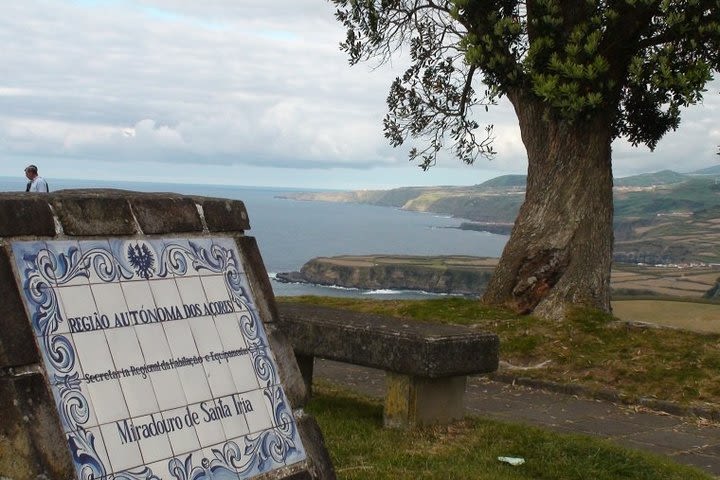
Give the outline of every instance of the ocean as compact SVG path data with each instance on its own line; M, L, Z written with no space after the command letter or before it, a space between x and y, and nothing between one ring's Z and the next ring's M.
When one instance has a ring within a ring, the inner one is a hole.
M242 200L246 205L252 229L246 233L255 237L271 279L279 272L296 271L309 259L320 256L375 254L439 255L453 254L498 257L507 240L507 236L457 229L464 220L425 213L404 211L396 208L354 204L288 200L277 197L294 190L283 188L137 182L108 182L83 180L49 179L51 191L72 188L113 188L138 191L171 192ZM315 295L361 297L370 297L379 299L428 298L438 295L421 292L389 290L385 291L369 291L345 288L283 283L272 280L274 292L278 296ZM0 191L24 191L25 183L23 178L0 177ZM308 191L299 187L296 191Z

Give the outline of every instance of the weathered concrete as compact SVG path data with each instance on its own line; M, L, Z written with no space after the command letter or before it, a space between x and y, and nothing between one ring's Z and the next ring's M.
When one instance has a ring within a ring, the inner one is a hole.
M0 336L0 371L5 368L39 363L39 353L35 344L33 333L22 303L16 282L2 281L15 278L10 265L9 252L0 240L0 332L4 332Z
M53 196L52 205L62 225L65 234L73 236L100 235L131 235L137 233L137 229L128 200L122 197L101 196L90 192L74 195L60 191L58 196Z
M199 197L192 197L202 209L208 228L210 232L225 232L242 231L250 229L249 218L244 203L238 200L223 199Z
M393 428L401 428L427 425L436 423L445 424L462 419L465 415L464 399L466 383L466 376L457 376L441 378L425 378L398 374L391 372L386 372L386 385L384 417L384 425Z
M56 407L41 372L37 371L17 374L0 376L0 410L2 417L0 424L0 476L15 480L28 480L40 478L63 479L73 478L74 470L59 422Z
M147 195L131 200L132 209L143 233L149 234L200 232L204 229L195 202L190 198L178 196L156 196L152 197Z
M497 335L483 332L461 326L433 324L316 306L293 303L283 303L279 305L282 321L296 353L341 361L408 375L430 378L435 378L492 372L498 368L499 342Z
M498 336L459 326L431 324L302 304L283 303L280 307L282 323L292 343L307 390L311 389L315 358L323 358L380 369L387 372L384 409L385 426L393 428L406 428L435 423L447 423L463 417L464 411L465 375L491 372L497 370L499 351Z
M0 237L33 236L51 236L55 234L55 227L51 210L46 195L35 196L31 197L26 195L14 194L0 194Z

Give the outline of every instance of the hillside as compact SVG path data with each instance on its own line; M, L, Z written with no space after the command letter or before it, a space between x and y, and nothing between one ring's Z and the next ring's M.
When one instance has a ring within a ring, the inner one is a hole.
M665 170L657 172L641 174L629 177L619 178L614 179L614 187L630 187L634 186L639 187L646 187L656 185L664 185L678 183L686 180L689 176L669 170Z
M657 172L616 179L614 191L615 213L615 245L616 261L656 264L720 263L720 185L713 174L684 174L666 170ZM488 231L492 233L508 234L524 199L525 175L507 175L492 179L479 185L460 187L407 187L388 190L288 194L285 199L351 202L393 207L413 211L430 212L470 220L462 224L461 229Z

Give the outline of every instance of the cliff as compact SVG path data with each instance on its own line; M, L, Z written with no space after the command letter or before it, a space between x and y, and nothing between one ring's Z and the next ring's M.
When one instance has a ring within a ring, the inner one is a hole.
M315 258L304 264L299 272L281 273L277 275L277 281L310 283L371 290L376 289L389 289L418 290L436 293L448 293L468 295L478 295L482 293L497 263L497 259L463 256L422 257L418 256L339 256Z
M329 285L366 290L390 289L397 290L417 290L436 293L448 293L475 296L482 294L498 259L468 256L442 256L434 257L387 255L370 255L366 256L344 256L315 258L306 263L299 272L278 273L275 280L283 282ZM673 268L615 263L612 270L611 286L614 295L631 296L661 296L720 299L720 266L688 266L680 268Z

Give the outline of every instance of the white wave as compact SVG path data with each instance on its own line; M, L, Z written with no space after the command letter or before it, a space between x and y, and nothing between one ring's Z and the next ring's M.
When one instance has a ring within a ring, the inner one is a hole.
M403 290L383 289L379 289L375 290L370 290L362 291L362 295L395 295L412 294L416 295L439 296L462 296L462 294L452 294L436 292L431 292L420 290L411 290L407 289Z
M273 280L277 278L277 273L275 272L268 272L268 277Z
M345 287L337 285L327 285L315 284L311 284L311 285L319 287L332 289L348 291L359 291L361 290L355 287Z
M362 294L367 295L375 294L380 295L386 295L401 294L406 292L401 290L381 289L377 289L379 290L373 290L363 291Z

